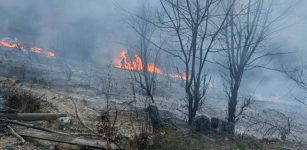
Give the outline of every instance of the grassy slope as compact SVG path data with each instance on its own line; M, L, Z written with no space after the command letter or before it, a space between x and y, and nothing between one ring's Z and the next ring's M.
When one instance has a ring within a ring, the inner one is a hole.
M249 138L229 137L222 135L204 135L188 133L184 133L172 130L164 129L168 131L167 132L166 136L158 141L154 146L148 146L144 149L149 150L277 150L300 149L307 149L302 145L290 142L284 142L276 140L258 140L253 138Z

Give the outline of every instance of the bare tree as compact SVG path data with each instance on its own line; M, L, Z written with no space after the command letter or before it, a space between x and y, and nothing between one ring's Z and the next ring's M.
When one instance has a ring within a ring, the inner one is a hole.
M139 87L143 90L145 96L149 98L153 104L154 102L154 96L156 85L156 76L158 71L156 67L159 60L158 57L159 51L155 50L150 42L153 38L156 27L152 24L145 20L153 20L155 17L150 4L144 1L140 6L137 12L138 16L131 15L129 22L130 27L137 33L138 37L136 44L132 47L137 50L136 51L140 59L140 62L136 62L137 68L141 68L137 71L133 70L132 75L134 81L138 83ZM149 71L149 67L152 67L154 70ZM134 59L138 59L137 57Z
M261 67L261 65L258 61L265 57L267 57L280 54L281 53L266 52L263 43L266 39L269 34L269 30L272 24L272 21L270 21L269 15L271 11L270 5L266 5L264 0L250 0L246 1L240 0L233 0L231 1L227 1L224 5L227 11L230 5L234 5L231 10L229 16L227 16L225 27L223 29L221 43L222 49L226 49L221 53L226 60L226 64L217 63L225 69L227 73L222 75L225 80L225 86L227 95L229 100L228 105L228 122L235 124L236 120L236 115L239 91L241 84L242 79L245 72L246 71L257 67Z
M149 116L154 130L158 129L162 123L159 112L158 107L151 105L147 98L149 98L152 104L155 102L154 97L156 89L156 80L157 74L163 73L157 68L157 64L159 61L159 50L155 50L151 43L154 37L153 38L156 28L154 25L145 20L153 20L155 17L150 4L143 1L140 8L137 13L137 17L132 15L129 23L132 29L137 33L138 37L137 41L134 47L137 53L134 58L135 60L129 62L135 62L136 68L131 71L131 75L133 80L135 81L142 91L142 92L146 97L145 105L146 105Z
M71 81L73 74L74 73L73 70L72 66L68 64L68 61L67 63L64 59L61 64L63 67L63 72L65 75L67 81Z
M291 79L301 90L306 91L307 91L307 87L306 74L307 67L305 66L300 66L302 67L297 67L295 68L291 71L285 71L285 72L289 79ZM302 104L307 108L307 104L306 99L307 97L305 96L302 98L296 97L298 96L294 96L294 99L298 102Z
M184 83L185 92L187 96L188 106L188 121L190 125L193 119L204 100L208 86L208 80L209 80L205 71L205 66L209 53L216 51L213 47L216 45L218 36L223 27L229 12L221 13L221 6L222 0L159 0L162 7L162 12L159 16L159 22L155 24L163 31L170 36L168 45L174 45L176 48L166 48L162 50L179 59L184 65L184 74L182 79L185 79Z

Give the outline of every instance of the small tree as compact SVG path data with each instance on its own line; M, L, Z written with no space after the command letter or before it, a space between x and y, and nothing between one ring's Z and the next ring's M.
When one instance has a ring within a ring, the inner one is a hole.
M292 80L300 89L306 92L307 90L307 80L306 82L307 77L306 73L307 69L307 66L303 65L305 66L297 67L292 71L285 71L286 74L288 78ZM294 99L298 102L302 104L307 108L307 106L306 97L301 98L294 96Z
M133 47L136 51L136 52L140 59L141 63L142 64L136 63L141 66L137 66L137 68L141 68L141 69L137 71L133 70L132 72L132 76L134 80L139 86L143 91L146 97L150 99L153 104L154 102L154 96L156 85L156 78L157 74L155 73L159 70L155 70L158 62L159 61L158 56L159 52L152 48L151 39L152 41L153 37L156 27L152 24L146 21L147 20L153 20L154 18L153 14L152 9L149 4L150 3L143 2L137 12L137 16L132 15L130 20L128 22L130 26L137 34L138 35L136 43ZM154 70L149 71L149 66L153 67Z
M209 53L215 51L214 46L215 46L220 32L224 26L228 13L221 13L222 0L159 0L162 7L162 12L159 16L159 22L155 25L170 36L168 45L173 45L176 47L172 49L171 48L161 49L169 54L179 59L183 63L184 69L184 77L185 81L184 87L187 98L188 116L188 123L191 124L193 119L196 115L201 103L204 101L208 86L208 80L205 66Z
M236 120L236 116L239 91L244 73L248 70L262 66L256 63L261 58L279 54L279 53L270 52L266 52L264 47L261 47L269 34L269 30L272 24L272 21L270 21L269 16L271 10L270 6L266 7L264 0L250 0L246 1L240 0L234 0L223 3L227 11L229 6L233 5L229 15L227 17L225 26L223 28L221 44L224 50L221 54L226 58L226 64L217 63L225 69L227 73L223 77L225 81L226 92L228 97L228 122L235 124Z
M145 20L150 20L154 19L153 13L149 3L142 2L141 7L137 12L137 16L131 16L131 19L129 23L132 29L137 33L138 37L135 47L137 53L135 59L129 62L137 61L136 62L136 70L132 70L131 73L133 79L141 89L143 93L146 97L146 104L147 109L154 130L158 129L161 125L161 120L159 112L158 107L148 104L147 98L150 98L151 103L155 103L154 96L157 82L156 79L157 74L161 73L157 66L158 61L160 60L158 56L159 52L152 48L151 42L156 28L153 24ZM134 88L134 86L131 87Z

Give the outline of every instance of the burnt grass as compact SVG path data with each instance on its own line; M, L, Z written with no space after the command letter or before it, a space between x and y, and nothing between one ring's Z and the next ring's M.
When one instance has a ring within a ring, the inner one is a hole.
M222 149L236 150L257 149L262 150L269 149L267 150L302 149L307 149L304 145L298 143L275 140L261 140L250 137L241 137L210 133L211 134L202 134L190 132L189 127L183 124L181 120L178 119L175 123L177 127L176 129L171 126L163 126L156 132L166 132L165 136L157 139L154 143L154 145L147 145L143 138L137 135L134 139L124 139L129 141L125 145L125 149L130 150L167 150L171 149L176 150L224 150ZM13 109L17 109L20 112L39 112L47 106L43 104L46 101L44 95L39 95L33 94L33 92L29 90L23 90L14 85L19 81L16 81L10 84L3 84L6 82L1 82L4 88L1 88L1 92L6 100L5 105ZM59 147L62 145L58 143L46 143L35 140L27 139L27 143L20 147L23 149L48 149L52 146ZM65 128L66 132L78 132L82 131L82 128L75 117L73 117L74 123L70 126L59 128L52 123L53 122L40 124L41 125L54 128L58 130L62 130ZM127 119L130 113L128 111L127 114L121 113L119 117L119 121ZM162 117L169 116L169 112L161 111ZM79 106L87 105L83 102L79 102ZM10 139L4 138L13 142L18 139ZM65 104L59 104L63 101L57 101L59 106ZM50 112L56 111L56 108L52 108ZM73 147L68 145L66 149L70 149ZM14 146L5 148L15 149ZM126 128L123 126L118 126L118 128ZM137 122L142 122L143 120L134 119L139 121ZM83 114L85 118L88 114ZM0 144L1 142L1 135L0 137ZM93 121L92 119L88 121ZM141 113L145 113L140 111Z
M262 139L262 140L251 137L230 136L218 134L199 134L190 132L187 126L180 122L176 122L177 130L166 126L162 127L158 132L166 132L165 136L160 138L151 146L144 144L142 137L136 135L135 139L129 139L124 149L133 150L137 149L146 150L205 150L220 150L227 149L231 150L260 149L258 150L267 149L283 150L288 149L307 149L305 145L296 142ZM33 80L29 81L31 77L24 77L21 75L13 82L6 80L0 81L0 95L4 101L4 106L20 112L57 112L66 113L73 118L72 125L62 127L53 122L44 122L32 123L62 131L74 133L79 132L84 132L84 127L82 127L75 116L75 109L66 96L68 92L53 98L56 95L49 96L48 100L43 94L37 92L38 87L50 91L49 86L55 90L53 91L67 90L66 86L71 88L73 85L63 85L58 87L43 80L34 80L39 82L35 82L36 90L34 86L33 91L20 88L16 85L23 84L31 89L31 85L25 85L29 82L28 84L32 84ZM97 120L97 112L101 110L102 106L98 103L93 101L81 101L77 101L81 118L89 125L93 128L95 128L95 120ZM130 124L144 122L144 118L135 115L129 124L130 116L134 110L125 110L118 116L119 120L117 123L118 128L123 128L123 131L132 132L127 129L133 125ZM10 149L51 149L49 147L61 145L58 143L45 143L35 140L27 139L27 143L16 148L16 145L10 146ZM19 139L4 138L0 136L0 148L2 143L6 139L13 143ZM162 117L168 116L172 113L170 112L161 111ZM146 114L140 108L140 114ZM69 93L76 93L75 88ZM129 98L122 98L127 102ZM76 84L77 87L83 87L79 84ZM84 86L85 89L90 89L90 87ZM28 75L33 75L33 73L28 73ZM65 149L72 149L70 147Z

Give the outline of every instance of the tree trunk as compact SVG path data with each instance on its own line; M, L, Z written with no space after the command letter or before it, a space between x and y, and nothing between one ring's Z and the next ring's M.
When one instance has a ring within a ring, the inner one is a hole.
M198 92L194 91L194 96L192 96L192 93L189 97L189 108L188 117L188 121L189 125L192 125L193 120L195 117L198 110L200 100L201 100L199 96L196 95L199 95Z
M193 119L195 117L196 113L194 108L193 107L193 100L194 102L193 97L191 94L188 99L189 102L188 107L188 124L191 125L192 125Z
M233 124L233 128L232 130L233 132L235 128L234 124L235 126L236 112L237 100L238 96L239 84L236 80L234 87L231 91L231 96L229 100L228 107L228 123L229 123Z
M194 119L196 115L197 109L193 108L192 109L189 113L189 120L188 121L189 125L192 125Z
M229 101L228 108L228 122L234 123L235 121L235 115L237 102L237 98L236 95L232 95Z
M154 131L155 131L161 127L162 123L158 108L156 107L158 106L149 105L151 106L148 106L147 110L149 114L151 121Z

